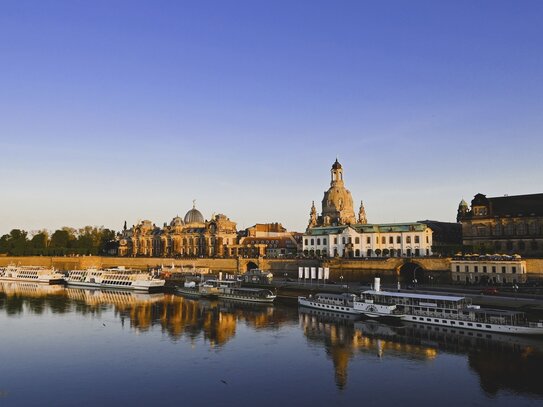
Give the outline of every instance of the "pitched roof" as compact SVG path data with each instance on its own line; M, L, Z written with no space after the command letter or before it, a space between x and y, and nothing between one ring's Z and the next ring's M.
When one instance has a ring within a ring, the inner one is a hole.
M527 216L533 215L538 216L543 216L543 193L538 194L510 196L488 198L490 205L490 214L494 216L504 216L508 215L512 216L516 216L520 215Z

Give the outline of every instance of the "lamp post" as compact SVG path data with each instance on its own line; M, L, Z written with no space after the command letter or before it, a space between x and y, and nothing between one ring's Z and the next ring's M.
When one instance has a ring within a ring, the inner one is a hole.
M343 286L343 277L344 279L343 275L340 275L339 279L340 277L340 285Z
M420 267L417 265L413 270L413 283L416 289L417 282L416 275L416 270Z

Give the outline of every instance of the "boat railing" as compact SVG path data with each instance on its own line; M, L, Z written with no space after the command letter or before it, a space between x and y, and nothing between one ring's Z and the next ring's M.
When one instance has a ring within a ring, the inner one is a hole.
M458 314L448 314L433 312L415 311L417 312L413 312L413 315L417 316L421 316L438 318L445 319L463 320L470 321L474 319L468 315Z

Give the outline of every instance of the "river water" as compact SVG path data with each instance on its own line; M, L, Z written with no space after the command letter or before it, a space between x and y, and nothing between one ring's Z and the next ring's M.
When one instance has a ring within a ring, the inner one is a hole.
M0 406L148 405L320 406L403 405L501 405L506 406L543 405L543 339L491 336L474 332L443 332L442 328L416 325L392 326L369 321L351 320L332 314L319 314L287 304L268 306L189 299L175 295L77 289L26 283L4 283L0 284Z

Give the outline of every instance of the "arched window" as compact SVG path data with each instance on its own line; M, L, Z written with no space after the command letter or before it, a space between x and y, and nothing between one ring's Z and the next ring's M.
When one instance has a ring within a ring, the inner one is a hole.
M317 238L317 245L320 245L321 243L320 238Z
M409 244L411 243L411 236L407 236L406 239L406 243Z
M313 247L314 243L314 239L311 239L311 244Z
M359 237L355 237L355 244L359 244L360 242L360 238Z
M355 257L360 257L360 251L361 250L357 249L355 251Z

